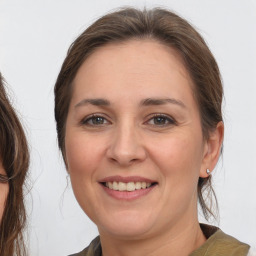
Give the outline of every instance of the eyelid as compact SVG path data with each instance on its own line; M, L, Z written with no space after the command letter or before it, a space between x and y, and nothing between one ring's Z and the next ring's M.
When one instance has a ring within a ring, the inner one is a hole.
M95 113L88 115L81 119L82 120L78 123L83 126L85 125L90 126L103 126L107 124L104 124L99 125L89 124L88 122L89 120L95 117L95 118L100 117L104 119L108 122L108 124L111 124L111 122L110 122L108 117L106 117L106 115L99 113Z
M143 123L146 124L157 127L164 127L173 125L177 125L177 121L171 116L167 114L159 113L152 113L146 117L146 121ZM79 121L79 125L84 126L99 127L107 125L112 124L109 117L104 114L100 113L92 113L94 114L90 114L82 118L80 122ZM149 124L149 121L156 117L160 117L164 118L169 122L166 124L158 124L160 125L154 124ZM95 118L100 117L104 119L104 121L107 121L107 123L99 124L90 124L89 121L90 119L94 118L95 116Z
M147 123L154 118L158 117L162 117L167 119L170 122L167 124L160 125L152 124L150 125L152 126L163 127L173 125L177 125L177 121L171 116L166 114L160 113L152 113L154 114L150 114L147 118L147 121L143 123Z

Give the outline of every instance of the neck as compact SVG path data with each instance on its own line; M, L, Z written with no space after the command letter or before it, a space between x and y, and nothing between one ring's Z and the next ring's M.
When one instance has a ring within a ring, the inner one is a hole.
M187 225L182 224L182 228L180 225L177 225L170 230L167 230L170 232L161 233L139 239L129 240L107 235L102 232L100 232L101 241L103 256L127 256L131 255L136 256L156 256L160 255L177 256L187 256L193 251L202 245L206 240L200 228L198 221L193 222L195 223L190 223Z

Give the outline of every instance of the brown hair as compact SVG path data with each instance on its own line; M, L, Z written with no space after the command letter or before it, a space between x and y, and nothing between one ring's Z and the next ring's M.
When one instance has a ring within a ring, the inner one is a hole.
M7 175L0 175L0 183L9 183L9 192L6 201L3 216L0 225L0 256L8 256L15 255L17 256L26 255L26 251L24 243L23 230L26 220L26 214L24 205L23 188L24 183L27 173L29 161L29 156L26 138L21 125L7 97L3 83L3 79L0 72L0 158Z
M106 15L99 19L83 32L73 43L69 49L57 79L55 86L55 117L57 124L58 142L65 162L65 128L69 105L72 94L72 83L79 68L89 55L93 53L97 48L110 43L126 41L132 39L152 39L171 47L177 51L181 56L190 75L194 83L194 92L201 116L202 130L204 138L207 139L211 130L215 129L218 122L222 121L222 105L223 89L219 70L216 62L212 54L201 36L188 22L172 12L161 8L155 8L151 10L139 10L132 8L125 8L120 10ZM199 178L198 185L198 199L204 215L206 219L214 214L210 206L208 206L203 196L204 189L208 188L209 193L212 193L216 199L214 192L211 185L211 177L206 178Z

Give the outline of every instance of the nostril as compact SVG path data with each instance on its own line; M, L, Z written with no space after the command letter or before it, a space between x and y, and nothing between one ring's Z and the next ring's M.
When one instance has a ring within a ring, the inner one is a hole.
M112 162L118 162L115 158L114 159L113 157L108 159Z

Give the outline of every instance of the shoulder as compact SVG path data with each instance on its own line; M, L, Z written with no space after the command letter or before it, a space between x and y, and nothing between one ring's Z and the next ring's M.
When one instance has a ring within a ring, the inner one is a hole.
M201 225L201 227L207 239L205 243L199 248L190 255L191 256L205 255L206 256L215 256L213 255L224 256L228 255L231 256L247 256L250 246L238 240L231 236L226 234L218 228L206 225Z
M81 252L70 255L68 256L101 256L101 249L100 238L99 236L97 237L93 240L92 241L88 247L87 247L83 250Z
M211 250L211 248L213 252L218 252L217 256L218 255L230 255L234 256L238 255L245 256L247 255L250 247L248 244L242 242L231 236L224 233L224 232L220 230L216 232L216 233L213 237L211 245L209 249Z

